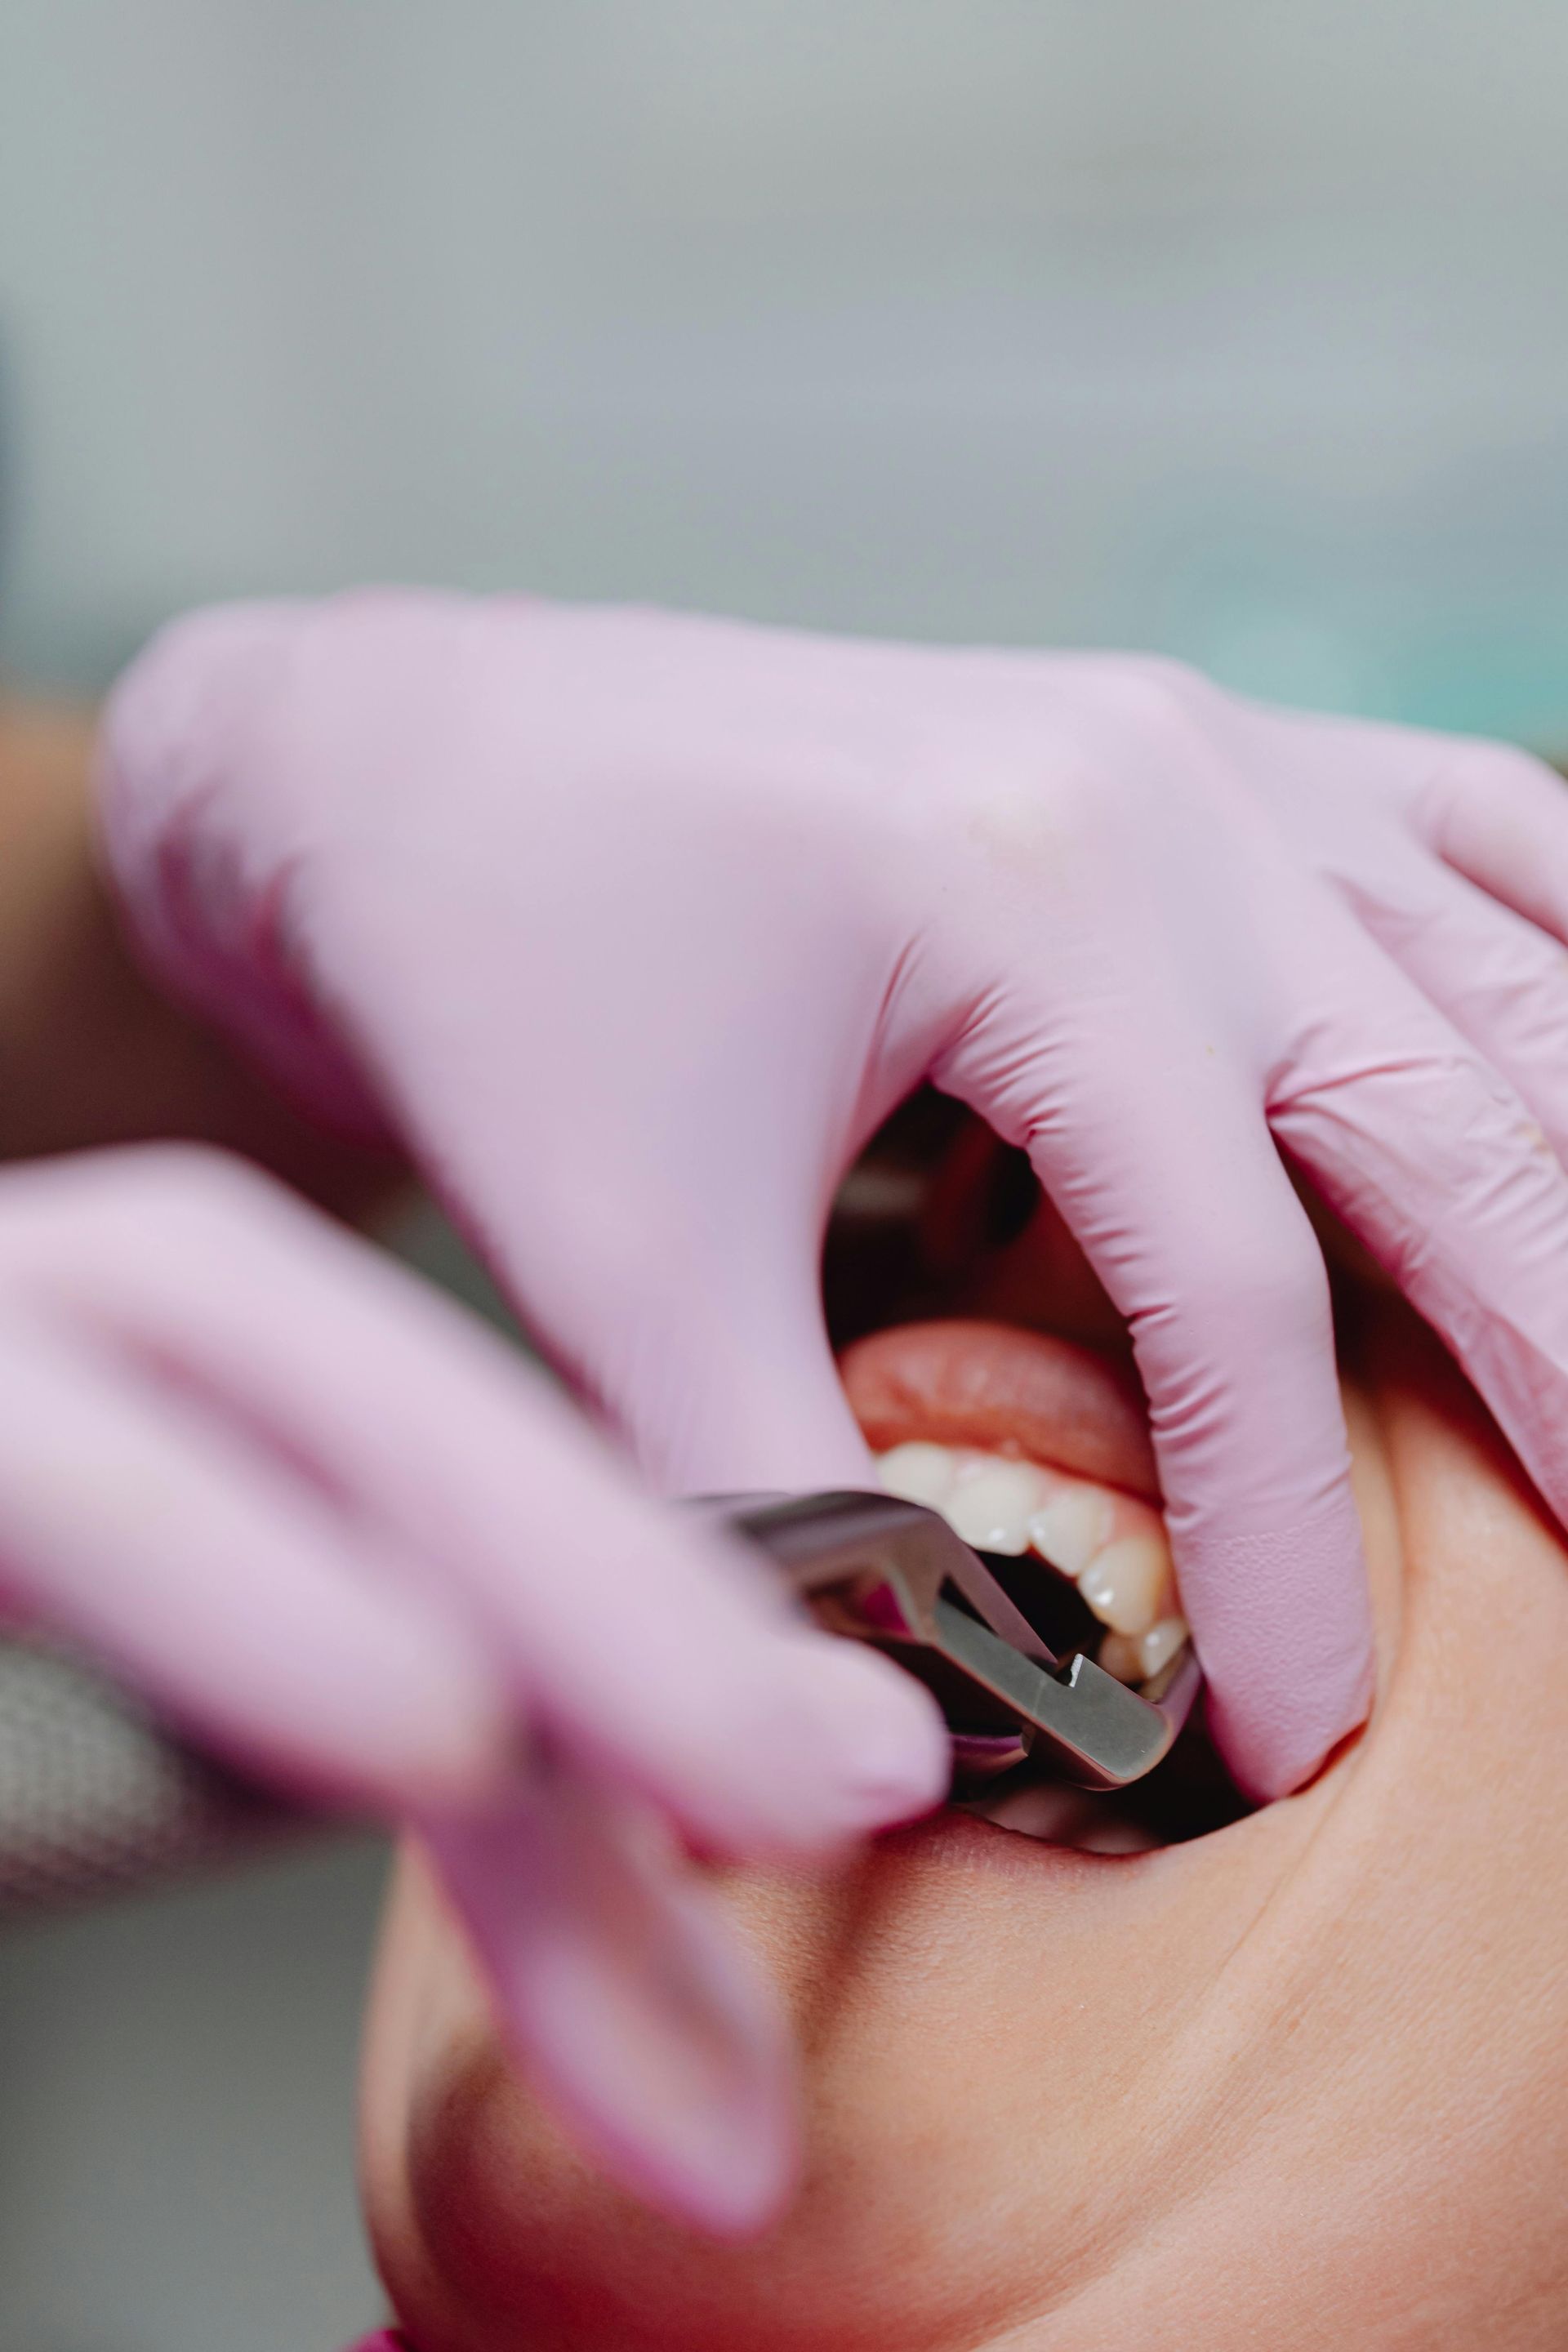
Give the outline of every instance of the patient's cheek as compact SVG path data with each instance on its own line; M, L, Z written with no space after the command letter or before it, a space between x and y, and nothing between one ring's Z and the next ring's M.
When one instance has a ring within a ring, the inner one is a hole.
M734 1886L743 1923L759 1935L805 2038L814 2038L808 2171L799 2201L783 2224L760 2243L733 2249L690 2238L622 2196L584 2164L529 2094L483 2022L471 2019L415 2088L406 2141L407 2179L420 2259L404 2270L396 2243L378 2246L395 2303L424 2352L536 2345L541 2352L840 2352L849 2313L861 2311L854 2342L867 2352L935 2352L996 2299L992 2264L976 2283L973 2263L954 2253L942 2221L963 2208L953 2160L963 2158L963 2107L952 2097L912 2126L908 2044L880 1990L847 1984L864 1899L852 1876L826 1873L819 1880L742 1874ZM965 2234L983 2230L984 2171L978 2168ZM427 2283L432 2271L444 2290L431 2308ZM463 2334L450 2335L452 2307L462 2313Z
M942 2227L928 2221L958 2203L944 2156L931 2179L912 2147L899 2177L858 2143L858 2126L819 2134L814 2174L790 2219L760 2245L736 2249L700 2243L669 2228L590 2174L533 2102L523 2096L494 2047L474 2043L415 2110L409 2149L410 2185L425 2255L468 2320L461 2346L596 2352L635 2345L639 2352L840 2352L847 2311L858 2307L863 2319L852 2340L866 2352L939 2352L960 2323L967 2345L976 2288L967 2263L952 2261ZM387 2284L422 2348L448 2352L438 2326L426 2326L418 2297L403 2292L394 2262Z

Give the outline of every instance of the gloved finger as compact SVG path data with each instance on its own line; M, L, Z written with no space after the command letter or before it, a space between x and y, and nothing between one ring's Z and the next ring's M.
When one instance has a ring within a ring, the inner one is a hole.
M543 1757L535 1784L508 1809L426 1823L426 1841L482 1961L510 2038L528 2071L585 2148L627 2189L679 2220L724 2238L754 2232L781 2210L795 2180L797 2137L794 2072L788 2032L775 1999L718 1903L653 1814L559 1761Z
M93 1217L72 1221L68 1249L34 1221L32 1262L46 1265L51 1307L163 1360L298 1465L380 1537L413 1581L480 1632L491 1664L574 1750L669 1809L690 1834L727 1853L807 1850L924 1811L942 1794L949 1767L942 1720L922 1689L888 1660L814 1630L794 1613L758 1561L715 1532L652 1505L547 1383L498 1337L416 1277L330 1225L267 1179L218 1156L142 1150L111 1157L119 1174ZM41 1218L62 1215L73 1188L104 1182L101 1173L58 1166L39 1196Z
M1561 940L1568 941L1568 785L1548 764L1512 746L1427 738L1430 777L1415 803L1417 823L1436 854L1481 888Z
M491 1796L506 1782L515 1755L516 1713L479 1641L393 1571L374 1532L345 1524L288 1469L145 1375L23 1315L0 1333L0 1588L15 1607L100 1653L186 1727L237 1761L320 1801L385 1811Z
M1346 942L1337 961L1342 994L1331 1007L1314 991L1309 1050L1279 1085L1269 1107L1271 1122L1335 1208L1453 1349L1553 1511L1568 1518L1568 1295L1562 1275L1568 1259L1568 1176L1520 1095L1365 939Z
M1396 906L1384 898L1357 900L1358 911L1371 934L1454 1027L1508 1081L1540 1122L1560 1159L1568 1161L1568 957L1556 940L1458 875L1429 867L1412 878L1408 897Z
M565 1064L553 1058L549 1023L531 1019L516 1041L473 1016L474 1003L506 1004L515 946L511 910L475 909L464 927L465 964L447 985L452 909L433 926L430 881L386 861L333 887L330 922L316 915L312 987L331 1003L416 1161L425 1168L557 1368L620 1431L650 1481L666 1492L866 1484L871 1467L837 1381L821 1313L819 1267L826 1206L818 1089L840 1065L851 1106L867 1058L840 1007L803 1004L786 976L770 988L737 941L735 998L716 1013L705 965L675 1022L646 1036L622 976L590 1010L578 1003ZM679 928L668 903L639 944L625 914L615 946L620 964L670 955L663 927ZM519 1107L563 1098L569 1087L576 1105L569 1129L542 1133ZM419 985L364 990L354 975L402 970L419 973ZM602 1051L602 1080L584 1084L582 1055ZM738 885L722 920L745 928Z
M943 1076L1001 1129L1026 1140L1036 1170L1131 1329L1144 1390L1184 1606L1205 1674L1211 1727L1232 1773L1248 1792L1270 1798L1300 1785L1365 1714L1371 1689L1371 1615L1336 1371L1327 1277L1318 1245L1255 1101L1235 1072L1179 1023L1149 1015L1126 1083L1108 1083L1109 1055L1065 1079L1058 1068L1040 1077L1032 1108L1014 1055L997 1055L994 1085L974 1066Z

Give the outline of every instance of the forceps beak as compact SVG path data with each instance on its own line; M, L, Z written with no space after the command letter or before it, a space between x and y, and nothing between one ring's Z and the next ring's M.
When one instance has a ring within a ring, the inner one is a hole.
M715 1498L726 1526L762 1550L824 1627L872 1643L908 1665L931 1686L946 1712L959 1764L996 1771L1029 1754L1047 1755L1066 1780L1092 1790L1117 1790L1142 1778L1168 1753L1188 1714L1202 1677L1189 1643L1142 1692L1119 1682L1079 1652L1059 1662L975 1553L935 1511L882 1493L847 1490L786 1497L765 1496Z

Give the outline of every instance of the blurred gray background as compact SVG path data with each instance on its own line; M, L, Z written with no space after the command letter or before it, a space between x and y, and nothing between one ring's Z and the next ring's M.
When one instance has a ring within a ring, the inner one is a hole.
M0 20L0 311L6 474L0 544L0 658L13 677L96 688L155 622L195 598L397 576L674 601L858 630L1163 646L1261 693L1568 742L1568 12L1552 0L6 0ZM380 1864L363 1847L0 1943L0 2345L17 2352L322 2352L374 2315L350 2179L353 2035Z

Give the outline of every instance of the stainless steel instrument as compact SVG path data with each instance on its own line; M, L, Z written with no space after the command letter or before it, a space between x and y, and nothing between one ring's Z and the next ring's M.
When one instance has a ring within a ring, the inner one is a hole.
M1080 1651L1058 1661L984 1560L933 1510L879 1492L842 1491L792 1497L722 1498L723 1516L735 1531L764 1551L822 1625L881 1648L928 1681L943 1705L960 1765L995 1771L1031 1755L1079 1786L1105 1790L1123 1788L1149 1773L1167 1755L1190 1711L1201 1678L1189 1643L1140 1692L1121 1684Z
M952 1734L956 1771L970 1783L1031 1759L1084 1788L1119 1790L1150 1773L1173 1744L1200 1683L1189 1645L1141 1694L1114 1680L1080 1652L1058 1659L983 1559L932 1511L878 1492L719 1497L701 1506L761 1553L822 1626L883 1649L925 1680L941 1701ZM226 1861L315 1825L316 1822L219 1768L184 1742L98 1669L52 1645L0 1640L0 1917L151 1886Z

